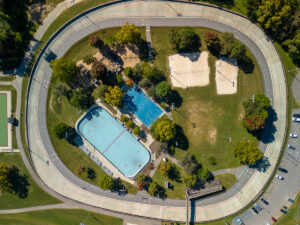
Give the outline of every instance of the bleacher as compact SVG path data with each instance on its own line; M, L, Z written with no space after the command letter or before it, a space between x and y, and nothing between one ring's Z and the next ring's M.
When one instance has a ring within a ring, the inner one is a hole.
M221 184L219 179L213 179L215 180L205 182L201 187L195 189L189 188L186 189L186 193L189 199L194 199L198 198L211 194L219 192L223 190L223 188L222 184Z

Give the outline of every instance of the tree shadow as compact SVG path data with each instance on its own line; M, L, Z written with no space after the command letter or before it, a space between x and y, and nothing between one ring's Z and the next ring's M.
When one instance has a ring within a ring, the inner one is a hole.
M137 45L139 49L139 53L140 59L143 61L147 61L145 62L149 61L149 56L148 45L147 41L143 40L142 38L137 44Z
M249 168L251 168L255 169L260 172L266 172L269 167L270 167L270 163L267 157L262 157L261 159L257 161L254 165L249 165Z
M180 107L182 104L183 100L181 96L180 95L177 90L172 90L168 97L167 97L166 101L170 106L173 102L175 105L175 107Z
M268 110L269 116L266 121L266 125L264 129L259 131L251 132L250 133L263 143L266 144L273 142L275 139L274 135L277 131L276 126L275 128L274 122L278 120L277 114L273 108L271 106Z
M237 62L240 69L243 70L245 74L249 74L253 72L254 68L254 66L253 62L251 58L247 56L243 57L243 58L238 60Z
M181 56L189 58L192 62L196 62L199 58L201 53L199 52L194 52L192 53L179 53L180 56L181 54Z
M189 147L189 142L187 137L184 133L183 128L176 124L175 126L176 132L174 140L169 144L171 144L183 150L187 150Z
M28 195L28 188L30 185L28 181L28 176L26 175L21 175L19 172L19 168L18 168L13 165L10 169L9 167L9 173L8 178L12 186L9 191L10 192L16 194L18 197L23 199L27 197Z

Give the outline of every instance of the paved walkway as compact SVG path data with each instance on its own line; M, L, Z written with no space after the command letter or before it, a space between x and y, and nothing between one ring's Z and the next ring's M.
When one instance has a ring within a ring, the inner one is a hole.
M244 18L217 8L186 3L170 2L153 2L136 1L119 4L113 4L108 7L101 8L85 15L72 23L55 38L48 47L60 58L76 41L90 33L102 28L119 26L127 22L141 25L146 19L150 26L183 26L187 24L191 26L205 26L221 31L229 31L234 33L236 38L244 42L252 51L260 65L264 77L266 94L272 99L272 105L277 115L277 121L273 122L277 131L274 135L274 140L266 145L264 156L268 158L271 165L266 172L262 173L255 171L239 192L233 192L233 195L221 201L216 201L194 208L192 220L201 222L211 220L215 220L232 214L240 210L254 199L260 192L270 177L275 167L285 135L286 119L286 99L285 78L281 62L274 46L261 30L254 24ZM54 150L49 139L47 132L45 113L47 94L47 90L42 87L50 82L51 72L48 62L41 57L33 74L34 80L31 85L28 102L28 125L29 145L34 154L32 156L35 168L44 182L58 193L71 199L91 205L134 215L179 221L185 221L185 206L179 201L166 200L163 202L158 199L150 199L140 202L134 197L130 200L130 196L121 199L101 192L91 186L87 190L82 188L81 184L86 185L66 171L59 159L51 162L50 155ZM39 158L41 157L50 161L49 165Z
M9 214L20 213L34 211L40 210L53 209L68 209L73 208L75 207L69 204L63 203L61 204L57 204L49 205L39 206L24 208L16 209L0 210L0 214Z

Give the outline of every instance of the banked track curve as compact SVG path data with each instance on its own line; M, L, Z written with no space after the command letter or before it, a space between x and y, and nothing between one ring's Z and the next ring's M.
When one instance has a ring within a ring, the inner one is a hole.
M37 173L46 185L59 194L75 201L109 210L138 216L175 221L185 221L185 201L172 199L161 200L157 198L145 199L132 195L121 197L112 193L104 191L78 178L65 167L56 154L49 137L46 119L47 95L52 72L45 58L46 53L51 51L59 58L75 43L85 36L97 30L112 27L118 27L127 22L140 26L193 26L206 27L221 31L226 31L234 33L235 37L246 44L256 58L262 71L265 88L265 93L271 100L273 109L276 113L274 140L267 144L259 143L265 151L264 155L268 158L271 166L263 173L256 171L252 176L239 182L240 190L233 188L221 195L196 202L193 212L193 220L199 222L215 220L231 215L242 209L257 197L267 183L273 172L279 157L285 136L287 120L286 85L285 76L280 58L273 44L259 27L240 15L211 6L184 2L160 1L125 1L106 4L87 11L77 16L59 29L45 45L34 64L27 93L26 112L26 135L32 162Z

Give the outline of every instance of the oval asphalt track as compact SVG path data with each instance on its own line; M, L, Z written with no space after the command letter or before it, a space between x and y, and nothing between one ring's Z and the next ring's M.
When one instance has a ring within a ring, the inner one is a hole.
M222 32L226 31L234 33L235 37L247 45L257 60L263 75L265 94L270 98L277 116L277 122L282 121L278 127L285 129L285 120L286 106L280 101L285 101L285 87L279 85L285 85L283 81L277 82L272 75L276 71L271 71L265 56L253 39L228 24L227 18L224 22L211 19L213 18L198 17L193 14L193 10L189 9L190 16L185 13L189 7L193 7L195 11L199 8L200 15L202 9L218 13L220 18L223 11L214 7L194 5L189 3L155 2L127 2L116 4L110 4L106 7L99 7L81 15L58 31L45 46L38 58L33 68L27 99L27 106L26 123L28 143L33 163L38 174L47 185L57 192L71 199L91 205L106 208L105 205L99 205L90 201L89 197L102 196L122 202L127 201L129 207L134 207L129 203L137 203L139 209L127 210L123 207L113 209L107 204L108 209L140 216L184 221L184 213L185 201L172 199L163 200L156 198L145 199L140 196L133 195L119 196L117 194L105 191L78 178L65 167L56 154L49 137L46 120L47 94L52 72L45 58L45 52L52 51L58 58L62 57L69 48L80 39L97 30L112 27L118 27L127 22L140 26L195 26L211 28ZM222 214L216 213L214 217L210 216L209 212L213 206L229 201L238 195L242 195L243 187L247 185L250 179L246 176L241 176L237 184L226 192L217 196L195 201L196 210L195 221L201 221L214 220L232 214L222 210ZM271 162L271 166L265 174L271 174L279 156L280 149L273 146L274 140L269 143L270 149L269 159L275 154L276 158ZM249 203L249 198L244 202L241 196L237 208L241 209ZM264 133L265 140L271 139L271 134L270 129L266 129ZM210 208L204 216L199 213L203 206ZM148 212L152 204L154 208L160 207L159 212ZM184 12L181 17L174 16L174 11L178 12L180 9ZM260 143L260 147L264 150L268 149L267 143ZM253 196L257 196L261 190L251 190ZM257 171L250 171L250 175L260 176ZM280 138L279 142L283 142L284 134L280 133ZM238 17L237 22L242 18L232 13L232 17ZM277 70L277 77L284 73ZM142 210L142 206L148 207L146 212ZM180 212L173 215L177 208ZM172 212L168 212L167 208L172 208ZM50 160L49 167L45 161ZM280 86L274 88L274 83ZM152 10L156 8L162 12ZM282 91L274 96L278 90ZM223 14L230 15L227 11ZM279 103L280 109L276 108ZM262 38L266 39L264 33ZM229 206L234 208L235 204ZM66 36L68 32L72 34ZM282 99L278 99L278 94ZM67 188L71 191L63 190ZM78 197L74 192L78 192ZM168 206L163 208L159 206Z

